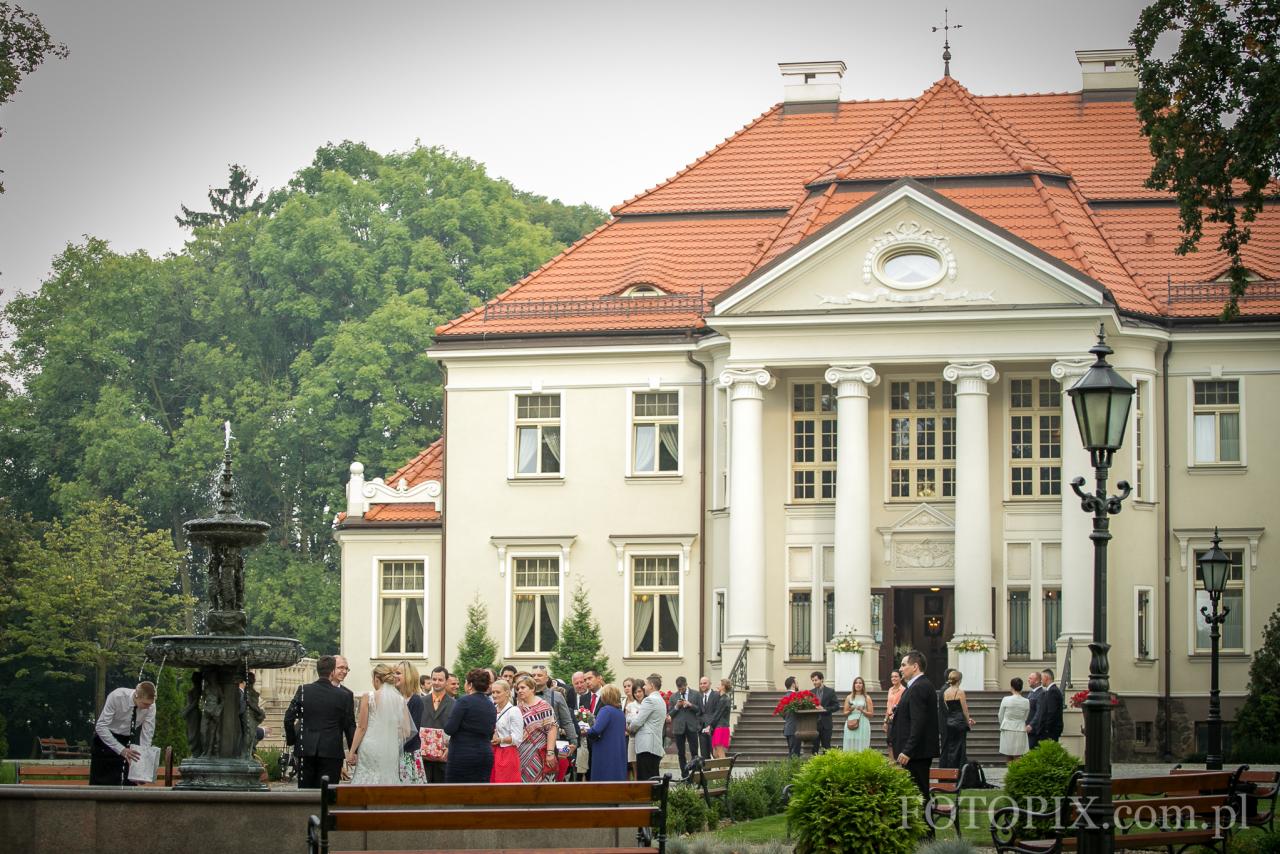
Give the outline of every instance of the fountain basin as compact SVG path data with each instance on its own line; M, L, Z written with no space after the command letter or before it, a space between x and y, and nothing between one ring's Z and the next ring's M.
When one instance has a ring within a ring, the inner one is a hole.
M305 654L302 644L297 639L259 636L205 635L171 635L153 637L144 654L152 661L163 661L170 666L189 668L240 666L248 669L265 668L271 669L292 666Z
M207 545L216 544L239 548L245 548L257 545L263 542L271 526L264 521L245 519L233 514L220 514L211 518L191 520L184 524L184 529L191 542Z

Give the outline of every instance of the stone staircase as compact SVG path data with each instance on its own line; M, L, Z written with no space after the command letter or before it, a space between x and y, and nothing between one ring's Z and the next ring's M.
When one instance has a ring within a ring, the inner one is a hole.
M752 691L747 698L732 734L730 752L740 754L739 764L754 764L786 758L786 743L782 735L782 718L772 716L772 711L785 692L779 691ZM975 725L967 737L967 758L983 765L1003 765L1008 761L999 752L998 707L1006 692L967 692L967 700ZM872 692L876 710L875 721L872 730L871 748L883 752L887 751L886 737L882 727L885 692ZM834 716L832 745L837 748L841 742L844 716L838 713Z

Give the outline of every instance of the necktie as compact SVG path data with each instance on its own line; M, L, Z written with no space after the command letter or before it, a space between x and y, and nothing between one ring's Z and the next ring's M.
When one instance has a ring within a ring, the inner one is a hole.
M705 706L709 701L709 692L707 692L703 694L703 705Z

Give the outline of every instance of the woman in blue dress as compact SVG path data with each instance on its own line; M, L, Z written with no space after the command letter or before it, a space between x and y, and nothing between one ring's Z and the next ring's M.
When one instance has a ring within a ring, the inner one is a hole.
M851 694L846 697L843 710L847 717L843 734L842 748L846 751L857 751L869 749L871 718L874 713L873 703L866 691L864 680L859 676L854 679Z
M492 738L496 725L496 709L486 693L489 688L490 676L485 669L473 669L466 676L466 695L457 700L443 729L450 737L445 773L445 783L489 782L493 761Z
M626 781L628 774L628 763L625 716L621 708L621 695L617 686L607 685L602 689L594 723L585 733L590 744L591 765L589 778L592 782L613 781Z

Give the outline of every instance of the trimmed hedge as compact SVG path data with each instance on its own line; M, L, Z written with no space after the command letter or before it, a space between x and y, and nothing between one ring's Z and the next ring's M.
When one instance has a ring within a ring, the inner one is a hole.
M881 854L911 854L926 833L919 793L909 774L878 752L867 750L856 752L831 751L812 758L795 777L787 813L798 854L813 852L853 852Z

